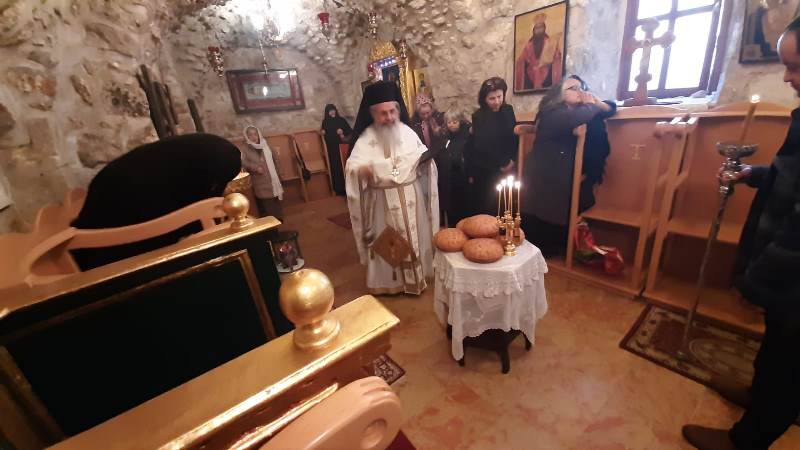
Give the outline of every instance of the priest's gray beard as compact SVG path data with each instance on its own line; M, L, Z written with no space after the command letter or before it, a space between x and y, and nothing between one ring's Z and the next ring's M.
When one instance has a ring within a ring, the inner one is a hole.
M400 121L395 121L394 123L386 125L381 125L373 122L373 125L376 136L381 149L388 150L390 151L399 147L401 142L402 122Z

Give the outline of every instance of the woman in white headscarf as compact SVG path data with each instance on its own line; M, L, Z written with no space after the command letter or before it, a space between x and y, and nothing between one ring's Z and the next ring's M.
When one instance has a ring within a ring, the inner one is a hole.
M283 195L283 189L278 174L276 157L261 134L260 130L253 125L249 125L243 131L244 137L247 144L246 148L242 153L242 168L250 173L254 192L260 216L273 216L283 221L283 213L281 203Z

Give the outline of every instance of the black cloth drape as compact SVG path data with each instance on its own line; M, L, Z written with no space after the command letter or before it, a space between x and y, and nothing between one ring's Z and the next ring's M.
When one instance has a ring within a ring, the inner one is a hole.
M221 137L209 134L191 134L172 137L138 147L112 161L97 173L89 185L86 200L77 218L73 221L72 226L85 229L111 228L142 223L162 216L204 199L222 195L228 182L239 173L241 165L241 155L235 145ZM139 242L110 248L76 250L73 255L83 271L169 245L188 235L201 229L199 224L190 224L165 235Z

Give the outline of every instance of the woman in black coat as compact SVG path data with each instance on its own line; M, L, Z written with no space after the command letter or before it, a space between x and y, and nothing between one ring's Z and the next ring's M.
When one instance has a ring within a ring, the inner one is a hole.
M574 168L577 137L572 133L576 127L587 124L587 133L584 147L583 176L580 191L579 214L594 206L594 186L602 182L605 162L610 152L610 147L604 121L616 113L616 104L610 101L602 102L589 92L585 83L578 76L571 76L550 89L540 103L536 120L537 132L532 155L526 159L523 171L523 227L529 240L542 250L543 254L548 257L563 254L566 244L571 198L572 178Z
M494 77L483 82L480 89L478 99L480 107L472 116L473 138L465 153L468 179L470 184L470 197L474 206L472 213L496 214L496 191L495 187L502 177L512 173L518 153L518 137L514 132L516 119L513 107L505 102L507 84L502 78Z
M352 133L352 129L346 119L340 116L335 105L329 103L325 108L325 114L321 126L326 144L330 166L333 189L337 195L345 195L345 183L343 166L338 145L349 142L349 138Z
M469 202L465 197L465 190L467 186L467 178L464 160L464 152L470 137L470 130L471 126L465 113L458 111L447 111L444 115L446 126L446 142L444 150L436 158L438 172L439 202L441 211L446 214L441 217L446 219L446 223L451 227L466 216L465 207Z

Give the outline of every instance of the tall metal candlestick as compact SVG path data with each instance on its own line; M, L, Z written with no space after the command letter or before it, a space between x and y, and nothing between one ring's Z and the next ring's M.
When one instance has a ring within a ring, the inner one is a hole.
M508 206L507 211L511 212L513 215L513 192L514 180L513 176L509 176L506 178L506 182L508 187Z
M700 266L697 283L695 287L693 304L688 314L680 347L677 352L677 356L681 359L686 360L690 359L689 339L694 320L705 284L706 269L710 258L712 246L717 237L729 197L734 194L734 181L742 169L741 158L753 155L759 149L757 144L743 144L739 142L720 142L716 144L718 153L726 158L723 164L723 170L718 179L719 206L710 228L704 254Z
M521 214L521 197L520 193L521 189L521 185L520 181L516 181L514 186L517 190L517 196L518 202L517 215Z

